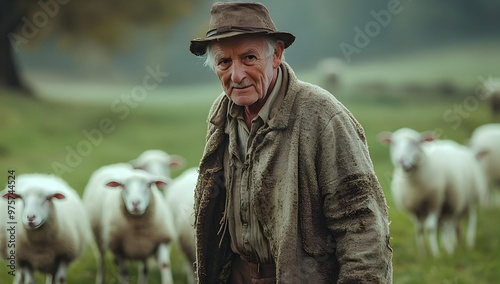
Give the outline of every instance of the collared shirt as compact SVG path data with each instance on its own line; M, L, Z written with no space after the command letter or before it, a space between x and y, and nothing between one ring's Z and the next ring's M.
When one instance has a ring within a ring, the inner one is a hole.
M229 108L229 115L233 118L237 119L238 123L238 150L241 158L243 162L246 160L246 156L248 148L260 127L267 123L271 117L272 113L271 111L278 94L282 81L282 73L281 68L278 68L278 73L275 85L266 102L257 115L257 116L252 119L251 124L251 130L249 130L245 122L244 115L244 108L233 103L231 105Z
M249 148L257 131L269 121L273 115L273 106L276 100L282 81L282 73L281 68L278 68L278 75L275 85L266 102L259 112L257 116L252 119L250 131L245 123L244 114L244 108L233 103L229 106L227 120L236 119L237 121L236 131L227 128L225 133L237 135L236 143L229 143L224 160L224 168L230 168L232 175L232 181L229 187L230 193L228 198L230 198L228 209L228 226L231 239L231 247L234 252L239 254L248 261L264 263L272 263L273 259L268 242L263 234L261 225L258 220L253 210L250 200L251 181L249 179L246 160Z

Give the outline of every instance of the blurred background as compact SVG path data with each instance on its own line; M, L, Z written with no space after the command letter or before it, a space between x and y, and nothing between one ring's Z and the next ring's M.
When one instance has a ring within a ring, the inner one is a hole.
M33 172L53 173L61 176L81 194L92 172L103 165L131 160L147 149L159 149L185 157L188 167L197 166L203 151L208 110L221 89L217 78L208 67L203 66L204 58L193 57L188 48L190 39L205 36L210 16L210 7L215 1L191 0L152 0L136 1L102 0L75 1L67 0L5 0L0 3L0 181L6 183L9 169L15 169L17 174ZM264 1L278 30L292 32L298 39L285 51L286 60L302 80L317 84L327 89L349 108L365 129L374 166L390 207L391 234L394 251L394 283L496 283L500 277L500 228L498 224L499 208L492 208L479 212L477 242L475 250L466 249L463 241L454 256L444 254L437 259L416 250L414 229L409 216L395 208L390 191L392 168L389 158L389 149L376 140L377 133L408 127L420 131L434 131L440 137L466 144L473 130L483 124L500 121L500 107L493 97L496 86L500 89L500 2L484 0L450 0L318 1L275 0ZM95 260L90 250L69 270L68 283L92 283L95 275ZM173 265L175 281L184 284L185 278L179 263L183 256L174 249ZM12 281L4 265L0 265L0 283ZM114 283L110 256L108 269L109 283ZM150 283L160 283L154 271ZM176 177L182 170L171 173Z

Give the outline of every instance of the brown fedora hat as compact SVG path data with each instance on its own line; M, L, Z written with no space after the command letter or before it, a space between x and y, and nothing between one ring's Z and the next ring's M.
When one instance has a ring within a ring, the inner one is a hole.
M191 40L190 51L194 54L198 56L205 54L208 44L212 41L247 34L259 34L271 36L283 41L286 48L294 42L295 36L287 32L278 32L271 18L267 9L262 3L254 3L234 2L230 3L220 2L212 4L211 13L211 17L208 31L205 38L199 38Z

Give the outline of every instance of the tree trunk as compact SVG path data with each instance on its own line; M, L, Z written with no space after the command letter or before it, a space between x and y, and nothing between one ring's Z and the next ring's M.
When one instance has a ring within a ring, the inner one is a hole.
M21 79L18 68L16 64L14 56L15 56L9 36L15 33L18 26L22 23L21 19L23 15L22 14L13 0L9 0L5 1L0 1L0 87L12 89L18 91L22 94L28 96L33 97L33 94Z

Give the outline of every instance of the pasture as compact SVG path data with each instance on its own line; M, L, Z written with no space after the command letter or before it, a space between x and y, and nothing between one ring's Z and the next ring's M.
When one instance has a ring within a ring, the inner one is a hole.
M146 149L163 149L169 153L184 156L188 167L197 166L203 151L206 127L206 117L212 101L220 92L219 85L175 87L161 87L150 92L145 99L127 104L120 99L121 94L129 92L133 86L114 87L103 85L98 86L81 83L72 85L61 81L45 87L40 81L34 81L44 100L30 100L3 90L0 99L0 181L4 187L9 169L15 169L17 174L33 172L58 173L81 194L92 172L104 164L130 161ZM427 56L421 55L403 62L417 66L413 71L402 72L401 61L393 60L384 64L384 72L377 71L378 62L354 68L346 78L347 86L335 94L345 104L364 127L376 172L386 196L389 207L391 242L393 248L394 283L496 283L500 277L500 229L498 225L499 207L479 212L476 245L474 250L467 250L462 238L454 256L448 256L443 250L437 259L416 250L414 229L409 217L395 208L390 191L390 179L393 168L389 158L389 149L377 141L377 134L385 130L393 131L402 127L410 127L418 131L433 130L442 138L447 138L465 144L473 129L480 125L494 120L486 104L473 93L481 83L479 77L486 78L490 75L498 75L499 60L493 61L489 58L497 49L492 48L475 57L476 51L468 53L470 62L459 62L459 66L469 66L468 70L458 69L452 59L463 51L448 51ZM422 74L414 80L432 86L442 78L435 75L444 68L456 78L458 92L448 95L433 90L417 94L402 94L405 83L413 83L411 74ZM89 247L81 259L71 266L68 273L68 283L94 283L96 265L93 253ZM366 83L373 79L386 80L386 89L372 93L370 86L356 88L355 78L362 78ZM174 281L184 283L179 250L174 247L173 264ZM107 283L116 283L116 271L109 254L107 264ZM0 283L8 283L12 280L3 261L0 266ZM304 80L320 83L317 74L312 71L297 74ZM159 274L153 269L149 283L159 283ZM426 62L435 64L434 72L424 72ZM136 264L130 268L132 283L135 282ZM173 176L180 174L182 170L173 170ZM38 282L46 281L38 275ZM439 59L442 64L434 62Z

